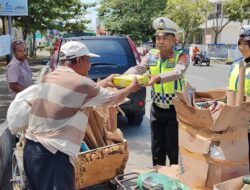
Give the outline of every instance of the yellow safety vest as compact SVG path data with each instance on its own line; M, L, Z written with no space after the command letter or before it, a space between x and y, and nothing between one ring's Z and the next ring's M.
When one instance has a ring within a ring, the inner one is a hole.
M238 87L237 84L238 86L239 70L239 64L241 60L240 60L236 62L232 65L231 71L230 69L229 85L229 89L235 91L237 91ZM245 83L245 89L244 87L245 96L250 96L250 67L248 67L246 68Z
M179 91L178 92L182 91L183 87L185 84L185 79L183 75L180 79L174 81L157 84L153 85L151 96L154 103L159 107L166 109L170 107L170 105L173 105L172 99L175 97L175 91ZM173 58L169 58L162 62L161 61L156 55L160 52L156 49L152 49L149 54L149 67L150 73L151 75L155 75L163 73L170 72L174 70L176 64L178 63L179 57L183 52L183 50L174 50L174 56Z

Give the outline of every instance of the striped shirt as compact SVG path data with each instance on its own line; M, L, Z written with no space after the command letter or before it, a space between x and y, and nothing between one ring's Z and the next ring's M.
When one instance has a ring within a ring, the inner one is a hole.
M110 102L113 96L110 92L103 88L96 85L96 83L86 77L81 76L68 67L61 66L54 71L46 75L42 81L36 95L33 100L29 120L29 126L26 133L26 138L42 144L48 150L53 153L60 151L70 156L70 162L74 165L80 149L80 144L82 141L87 127L88 117L88 107L95 106L99 106Z

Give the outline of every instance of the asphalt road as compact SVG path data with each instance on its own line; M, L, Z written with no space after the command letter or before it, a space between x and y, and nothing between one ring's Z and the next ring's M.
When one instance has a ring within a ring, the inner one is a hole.
M149 120L151 100L150 97L150 88L147 89L146 108L146 113L143 121L140 126L129 126L126 119L122 117L119 117L118 124L119 128L123 131L124 135L128 142L129 148L129 159L125 169L125 173L129 173L134 169L143 169L152 166L151 160L150 139L150 133ZM227 87L228 81L229 66L220 64L212 64L210 67L202 66L202 67L190 65L187 71L186 75L187 79L193 87L195 87L197 91L202 91L206 90L219 88L223 88ZM5 77L3 72L0 72L0 123L5 120L6 111L10 102L10 97L8 94ZM99 186L91 187L84 190L92 190L103 189L101 190L110 189L108 185L97 185ZM32 67L34 78L37 76L37 73L41 67L40 65L33 65Z

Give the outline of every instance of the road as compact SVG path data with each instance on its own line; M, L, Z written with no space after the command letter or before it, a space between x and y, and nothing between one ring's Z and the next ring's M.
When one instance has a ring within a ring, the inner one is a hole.
M146 113L143 121L140 126L128 126L125 118L119 117L118 122L119 128L123 131L124 135L128 142L129 146L129 159L125 169L125 173L131 172L134 169L141 169L153 166L151 162L150 137L150 127L149 120L151 100L150 95L150 88L147 88L146 109ZM187 79L193 87L195 87L197 91L202 91L210 89L223 88L227 86L228 80L229 66L220 64L213 64L208 67L204 66L202 67L190 65L187 71L186 75ZM0 121L5 121L6 111L8 106L10 102L10 98L8 94L4 73L2 72L0 75ZM101 185L99 186L91 187L84 190L94 190L103 189L101 190L109 189L107 185ZM36 76L36 72L42 67L38 65L33 65L32 68L35 78Z

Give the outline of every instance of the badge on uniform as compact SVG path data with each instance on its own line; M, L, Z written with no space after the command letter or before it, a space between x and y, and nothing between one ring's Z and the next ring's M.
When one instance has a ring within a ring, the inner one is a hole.
M169 58L167 64L166 63L166 68L171 68L175 67L175 58L173 57L174 58Z
M153 54L149 54L148 66L156 66L157 65L158 57L157 56Z

